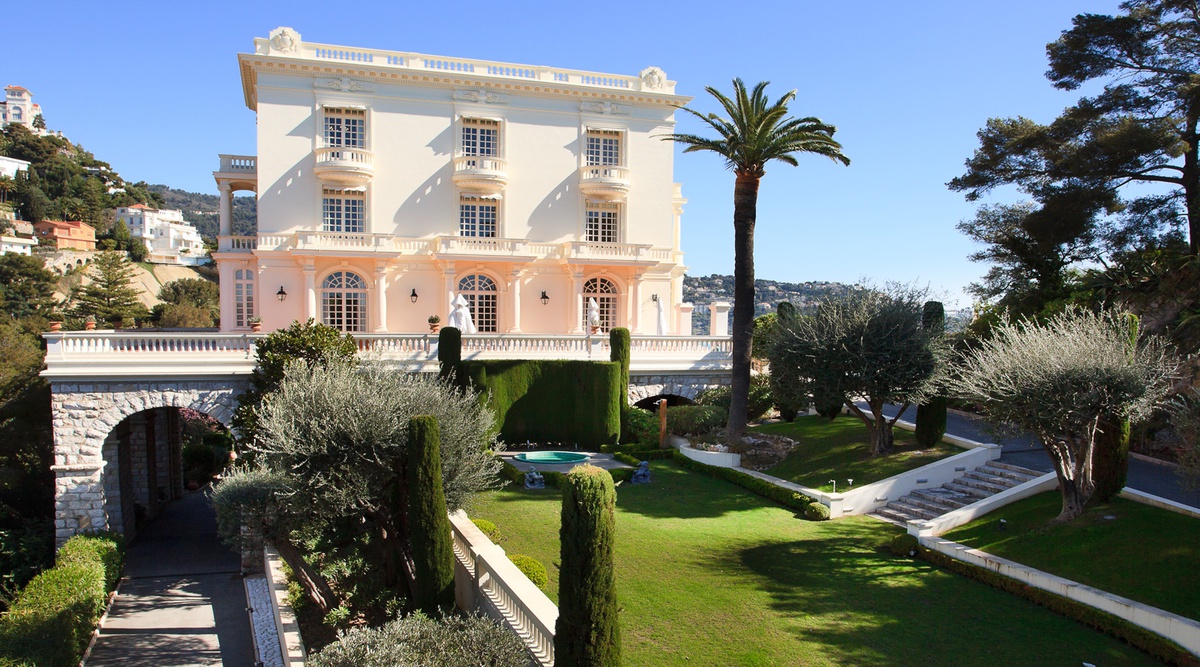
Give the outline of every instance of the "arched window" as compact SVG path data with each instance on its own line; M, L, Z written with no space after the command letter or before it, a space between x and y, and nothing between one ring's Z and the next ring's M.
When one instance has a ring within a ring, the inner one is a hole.
M339 271L329 275L322 283L321 298L321 311L323 323L345 332L360 332L366 330L367 292L366 281L355 273Z
M588 320L588 309L589 301L594 298L599 308L600 331L606 332L616 325L617 301L618 290L612 282L604 278L594 278L585 282L583 288L583 325L586 330L591 324Z
M467 275L459 281L458 291L467 299L473 320L479 333L494 333L498 331L497 324L497 288L495 282L486 275Z
M235 271L234 282L235 327L249 327L249 319L254 316L254 272L250 269L240 269Z

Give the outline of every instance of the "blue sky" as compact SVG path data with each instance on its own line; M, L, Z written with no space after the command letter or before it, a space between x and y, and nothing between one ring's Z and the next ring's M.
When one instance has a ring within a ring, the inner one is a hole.
M958 307L971 305L961 289L987 269L966 259L974 245L953 228L976 208L945 187L977 145L975 134L989 117L1020 115L1047 122L1079 95L1053 89L1045 78L1045 48L1079 12L1114 13L1118 2L1108 0L973 2L831 2L671 3L614 1L596 4L436 2L396 3L237 2L22 2L5 9L5 47L0 66L0 85L19 84L31 89L49 124L111 164L125 177L213 194L217 153L255 153L255 115L244 106L235 53L252 51L252 39L280 25L292 26L308 41L631 74L651 65L662 67L699 111L716 110L703 88L709 84L727 92L732 78L770 81L772 97L796 88L795 116L816 116L837 127L850 168L810 155L796 168L778 164L768 167L759 198L756 260L758 277L789 281L921 281ZM678 154L674 173L689 200L684 217L683 246L691 274L732 273L732 177L715 155ZM680 132L701 130L695 122L680 115Z

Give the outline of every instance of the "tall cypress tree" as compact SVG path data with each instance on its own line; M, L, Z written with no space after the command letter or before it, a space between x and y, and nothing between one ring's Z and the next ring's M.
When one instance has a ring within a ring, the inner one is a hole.
M561 547L561 565L558 618L555 631L555 663L560 667L617 667L620 662L620 637L617 613L613 550L615 535L615 488L611 475L603 469L585 464L570 471L564 479L560 535Z
M610 361L621 363L622 401L622 407L628 403L628 388L630 375L631 343L630 331L626 328L618 327L610 330Z
M454 558L451 541L451 532L444 495L440 454L440 439L437 419L432 415L415 416L409 421L407 437L408 460L407 471L408 521L414 561L415 591L414 605L428 615L437 617L454 607Z
M917 407L915 427L915 440L921 447L932 447L939 443L946 431L947 419L947 400L945 396L939 395L929 399ZM943 303L935 301L929 301L924 304L922 315L922 326L932 336L941 336L945 329L945 315Z
M455 373L461 360L461 331L455 327L444 327L439 330L438 342L439 378L445 379Z

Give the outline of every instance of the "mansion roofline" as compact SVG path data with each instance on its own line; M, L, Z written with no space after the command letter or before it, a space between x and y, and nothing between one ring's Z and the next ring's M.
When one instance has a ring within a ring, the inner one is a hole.
M287 26L271 31L269 38L255 38L255 54L239 54L245 103L252 110L257 110L257 73L262 70L310 76L324 74L334 77L323 85L334 90L371 92L373 81L390 84L416 83L460 89L478 88L481 101L488 101L486 88L583 100L594 99L618 100L627 103L677 107L687 104L693 98L674 94L676 85L659 67L648 67L635 76L481 60L303 42L299 33Z

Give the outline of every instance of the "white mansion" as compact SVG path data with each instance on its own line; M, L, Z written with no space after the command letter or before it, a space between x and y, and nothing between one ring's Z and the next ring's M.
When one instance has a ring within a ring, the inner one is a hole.
M132 238L143 241L149 252L147 259L152 263L195 265L208 262L201 236L196 228L184 220L181 210L155 209L142 204L136 204L132 206L117 208L115 212L117 219L124 221L129 228Z
M347 331L409 333L425 331L428 316L447 317L453 297L465 296L480 333L582 334L589 299L598 301L602 329L624 325L636 333L690 335L691 305L682 303L681 190L673 180L673 144L662 137L673 131L677 107L688 102L657 67L628 76L308 43L289 27L255 40L254 54L238 54L246 103L257 115L257 156L222 155L216 178L222 198L219 265L224 331L243 330L258 316L268 331L311 317ZM241 189L258 193L258 224L256 237L232 236L232 195Z

